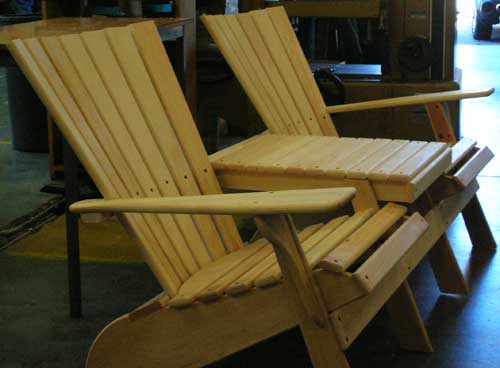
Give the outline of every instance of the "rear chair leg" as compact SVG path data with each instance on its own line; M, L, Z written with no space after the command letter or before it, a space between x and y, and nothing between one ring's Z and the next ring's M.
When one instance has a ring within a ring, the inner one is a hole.
M431 249L429 253L429 258L436 280L441 291L446 293L459 294L464 295L468 294L468 287L462 272L459 266L450 243L446 234L443 234Z
M428 334L416 305L414 297L410 287L406 280L396 291L386 304L386 309L394 323L401 347L406 350L424 352L432 352L433 348Z
M476 194L462 211L463 218L469 234L472 243L475 248L479 248L491 250L496 250L496 243L479 201Z

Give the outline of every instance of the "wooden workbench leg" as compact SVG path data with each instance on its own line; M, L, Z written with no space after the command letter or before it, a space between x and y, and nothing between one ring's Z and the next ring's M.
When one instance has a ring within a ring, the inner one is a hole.
M472 243L474 247L484 249L495 250L497 246L494 238L477 196L476 194L462 211L463 218L469 234Z
M386 308L393 322L401 347L406 350L424 352L433 352L433 347L416 304L412 291L406 280L396 291L386 304Z
M66 206L66 230L68 279L69 289L70 317L79 319L82 315L81 294L80 260L79 243L79 232L78 215L74 214L69 211L69 206L73 203L79 200L78 169L78 160L68 143L64 139L63 144L64 174L65 200Z
M429 253L429 259L439 287L442 292L465 295L468 293L468 287L462 272L459 266L448 238L446 234L442 235L431 249Z
M291 218L284 215L258 216L255 221L259 230L273 245L276 255L289 289L291 300L295 305L301 329L312 361L315 368L348 368L349 364L339 344L330 319L321 293L306 259Z

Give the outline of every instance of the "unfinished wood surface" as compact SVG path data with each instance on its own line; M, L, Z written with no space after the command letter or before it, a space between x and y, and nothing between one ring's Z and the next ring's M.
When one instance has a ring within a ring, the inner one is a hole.
M357 212L369 209L379 209L379 205L375 191L373 187L369 181L365 180L360 180L346 179L345 184L356 188L356 196L352 201L352 205L355 212Z
M398 337L401 348L412 351L425 352L433 352L433 347L423 321L421 317L408 281L404 281L387 302L386 308L392 321Z
M343 272L350 266L371 246L403 216L408 211L406 207L393 204L388 204L371 218L332 252L320 262L320 267L335 272Z
M457 139L454 132L449 118L442 104L443 103L429 103L425 104L425 106L430 123L435 139L439 142L452 143L456 143Z
M468 294L468 286L463 274L457 261L450 243L447 236L443 234L438 240L429 253L429 259L439 287L442 292L465 295Z
M327 107L327 111L332 114L334 113L358 111L374 109L389 108L416 105L423 105L438 102L443 102L454 101L471 98L485 97L490 96L494 91L493 87L489 89L475 90L463 90L432 93L421 94L412 96L397 97L393 98L362 102Z
M251 171L261 174L267 173L274 174L287 174L344 179L369 179L373 186L389 183L405 183L409 182L424 172L432 169L433 173L441 170L437 175L441 175L451 162L451 151L446 149L446 144L433 142L412 142L401 140L349 138L301 136L263 135L237 144L210 157L216 171L225 173ZM435 179L432 175L426 175L427 180L431 177ZM433 183L426 182L427 186Z
M384 181L389 179L391 173L395 171L399 167L407 160L426 145L426 142L412 141L414 142L410 142L395 153L382 162L381 162L370 170L367 175L369 180L380 181Z
M86 200L75 203L70 207L71 211L76 213L93 212L128 212L151 213L177 213L186 214L190 213L205 214L268 214L301 213L317 213L333 211L340 208L350 201L355 195L355 188L328 188L324 189L297 190L268 192L222 194L216 195L145 198L121 199L100 199Z
M497 246L493 235L486 219L480 203L477 197L474 197L465 207L462 212L463 217L472 243L474 247L490 250L495 250Z
M238 298L224 298L215 303L199 304L192 308L181 310L169 308L160 308L131 322L128 314L111 323L98 337L92 346L88 361L88 367L133 367L146 364L150 367L162 367L166 365L193 367L203 366L297 325L298 321L296 314L289 302L288 291L283 283L267 289L257 289ZM314 275L323 293L336 311L331 315L331 319L341 338L347 338L346 347L360 333L360 327L365 326L368 322L403 282L406 277L433 245L447 225L471 199L478 187L474 184L462 192L444 201L441 206L435 208L425 217L430 226L426 232L387 276L368 299L351 281L351 277L343 274L333 274L323 270L317 270ZM171 331L184 330L183 334L173 336ZM191 348L203 343L204 349ZM241 334L242 328L247 333Z
M291 62L308 98L324 136L339 136L331 119L330 115L326 113L326 106L311 72L309 64L305 57L302 49L298 41L295 33L291 27L288 15L282 7L266 10L279 36Z
M459 164L475 147L477 143L476 141L469 138L462 138L460 141L453 145L452 150L452 161L450 167L446 171L447 173L455 168L457 164Z
M423 147L418 151L409 159L399 167L395 171L391 176L395 180L408 181L415 176L433 161L434 157L435 158L446 149L446 145L442 143L430 142Z
M295 35L291 29L286 15L282 9L278 8L267 11L260 10L247 13L227 16L202 16L201 19L216 42L261 116L272 133L326 135L337 135L319 92Z
M177 295L169 301L169 305L176 308L184 308L193 304L194 301L199 300L212 301L221 295L229 286L237 281L239 276L243 276L251 274L254 269L258 269L270 260L272 265L277 262L272 246L266 239L262 238L246 246L242 249L232 253L214 262L191 277L182 285ZM299 240L305 241L324 224L316 224L308 227L298 234ZM253 284L254 279L249 280L249 287Z
M339 340L345 350L350 345L373 317L406 279L409 274L429 251L448 226L475 194L478 189L477 183L472 182L470 186L463 191L444 200L425 215L424 218L429 225L428 229L424 233L384 278L372 292L334 311L331 315L331 319L339 336Z
M458 171L454 173L453 178L454 182L461 188L467 187L471 181L475 179L484 167L493 159L494 155L488 147L483 147L476 152Z
M411 180L410 184L412 188L412 197L416 199L417 198L434 183L440 178L449 166L451 162L451 149L446 148L443 152L436 157L432 162L413 178Z
M410 248L429 226L419 213L414 213L410 218L393 233L354 273L354 277L367 292L372 291L389 271Z
M334 219L325 225L310 237L301 242L302 248L309 266L312 270L316 266L321 258L337 246L339 243L331 240L332 234L336 233L338 228L347 221L347 215L339 218ZM257 287L268 287L281 281L282 277L282 270L279 264L275 262L253 281ZM344 232L340 232L341 235Z
M260 232L272 243L287 283L290 297L293 299L299 322L311 359L315 367L349 367L347 360L338 343L322 295L310 268L297 236L292 220L289 216L278 215L255 218Z
M372 153L368 153L363 161L356 163L351 167L347 170L346 175L348 178L357 179L366 179L371 172L379 165L384 162L385 162L395 155L406 146L409 144L409 141L401 140L392 140L387 144L382 147L376 151Z

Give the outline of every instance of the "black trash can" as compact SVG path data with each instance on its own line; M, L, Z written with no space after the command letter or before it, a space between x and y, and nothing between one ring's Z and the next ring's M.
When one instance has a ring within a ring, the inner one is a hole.
M27 80L19 68L15 66L11 66L6 69L7 88L9 109L12 133L12 143L15 150L31 152L48 152L48 133L46 111L43 105ZM0 16L0 25L8 25L33 21L40 20L40 15L8 15L6 16Z

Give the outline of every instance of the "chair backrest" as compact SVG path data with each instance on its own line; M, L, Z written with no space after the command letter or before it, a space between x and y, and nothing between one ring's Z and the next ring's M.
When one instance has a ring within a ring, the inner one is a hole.
M125 27L121 27L64 36L15 40L9 45L9 49L105 198L155 197L222 193L220 187L156 28L154 22L144 22ZM123 219L144 250L145 259L166 291L173 297L184 280L204 265L242 246L233 218L225 216L205 216L138 214L124 214Z
M222 15L202 16L201 19L245 90L269 130L275 134L339 136L328 113L323 99L315 82L309 66L283 7L273 7L267 9L232 15Z

